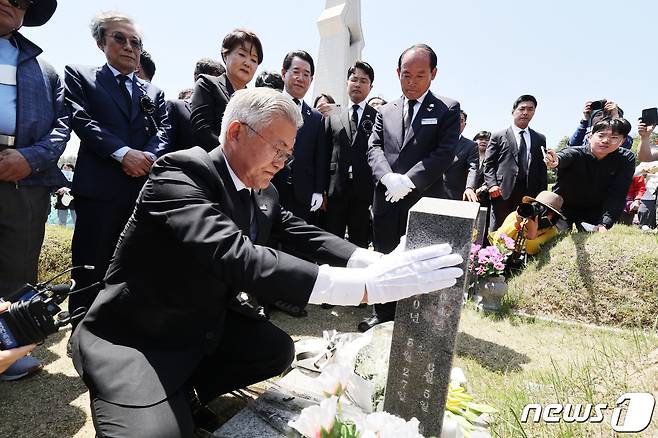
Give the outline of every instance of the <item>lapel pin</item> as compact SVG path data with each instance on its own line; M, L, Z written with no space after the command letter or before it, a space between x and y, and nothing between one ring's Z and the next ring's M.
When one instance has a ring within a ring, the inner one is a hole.
M433 110L434 104L432 103L431 102L428 106L427 111L429 112Z
M310 110L307 109L306 112L309 117L311 114Z

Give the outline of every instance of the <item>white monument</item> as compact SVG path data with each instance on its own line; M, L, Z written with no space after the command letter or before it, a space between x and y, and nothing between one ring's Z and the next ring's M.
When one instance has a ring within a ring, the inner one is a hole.
M318 95L323 93L331 95L339 105L346 106L348 99L346 92L346 76L348 68L353 65L355 61L361 59L362 50L365 44L361 27L360 0L326 0L325 9L317 20L320 34L320 44L314 80L314 98Z

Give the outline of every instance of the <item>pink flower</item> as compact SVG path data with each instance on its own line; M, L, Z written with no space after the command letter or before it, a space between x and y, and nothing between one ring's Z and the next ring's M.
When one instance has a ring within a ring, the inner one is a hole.
M497 270L502 271L504 270L505 266L502 262L498 262L494 264L494 268Z

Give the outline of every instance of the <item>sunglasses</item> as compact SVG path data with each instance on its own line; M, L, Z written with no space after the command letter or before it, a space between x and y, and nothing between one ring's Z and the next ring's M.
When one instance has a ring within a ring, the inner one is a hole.
M116 32L109 35L116 43L122 46L126 45L129 41L131 46L135 49L142 50L142 42L139 38L135 37L130 38L129 40L126 36L119 32Z
M9 4L14 7L23 10L27 10L34 2L33 0L9 0Z

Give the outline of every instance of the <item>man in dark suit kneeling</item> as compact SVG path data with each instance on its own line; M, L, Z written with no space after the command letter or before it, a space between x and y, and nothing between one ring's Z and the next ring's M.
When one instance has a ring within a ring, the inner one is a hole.
M362 302L385 302L448 287L463 273L452 266L462 261L446 244L386 256L360 248L299 219L280 207L278 192L269 181L290 159L301 114L291 99L272 89L238 90L226 107L219 137L221 146L208 153L199 147L167 154L154 164L105 277L105 290L100 294L72 337L73 361L89 390L97 436L189 437L199 425L212 430L212 413L201 405L217 396L279 374L290 365L294 354L292 338L265 319L236 310L235 297L243 291L268 304L278 299L303 306L308 302L356 305ZM323 266L308 262L264 245L273 236Z

